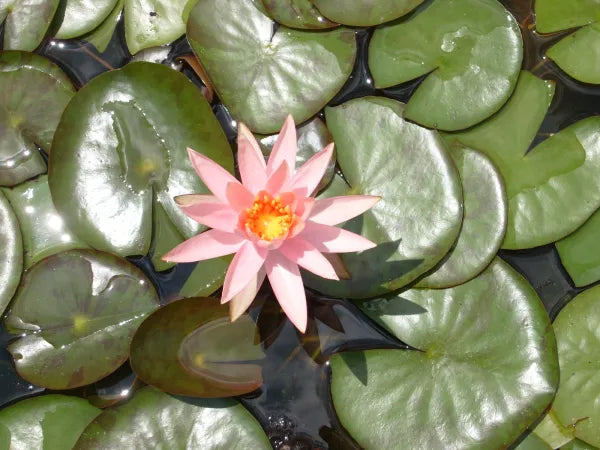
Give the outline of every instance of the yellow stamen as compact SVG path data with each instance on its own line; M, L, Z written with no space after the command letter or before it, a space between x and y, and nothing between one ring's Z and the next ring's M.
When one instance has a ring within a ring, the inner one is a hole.
M268 241L284 237L288 233L296 218L289 205L284 205L279 196L273 198L268 194L263 193L255 198L252 207L246 210L246 218L244 222L247 229L258 236L261 239Z

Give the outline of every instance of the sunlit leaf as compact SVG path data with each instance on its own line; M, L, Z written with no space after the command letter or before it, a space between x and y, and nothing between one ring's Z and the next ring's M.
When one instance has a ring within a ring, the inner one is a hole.
M312 2L324 16L333 21L341 24L355 26L371 26L376 25L396 19L405 15L421 4L424 0L352 0L348 1L330 0L312 0Z
M11 299L17 288L20 280L23 267L23 252L22 239L18 221L10 204L3 194L0 193L0 250L2 257L0 260L0 313L1 315Z
M4 1L0 3L0 23L4 20L4 37L3 48L6 50L12 50L33 51L39 46L45 35L50 25L59 4L59 0L30 0L28 1Z

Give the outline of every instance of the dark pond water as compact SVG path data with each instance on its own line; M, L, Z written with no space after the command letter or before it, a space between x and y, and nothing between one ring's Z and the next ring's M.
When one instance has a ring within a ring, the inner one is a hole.
M310 321L307 335L301 338L290 323L281 319L279 308L266 290L252 312L256 315L263 301L266 305L258 320L265 340L267 358L264 367L264 385L258 392L240 399L263 425L276 449L350 449L358 447L338 423L330 402L327 355L340 349L403 348L402 344L365 318L351 302L339 299L325 299L311 292L310 313L315 319ZM564 35L539 36L533 29L532 0L502 0L503 4L511 11L521 25L525 46L523 67L540 77L557 81L556 95L534 145L579 119L600 113L600 88L576 82L564 74L550 61L543 56L547 48ZM554 318L560 309L579 292L562 267L554 246L550 245L526 251L501 251L500 256L526 277L538 292L550 316ZM59 63L78 88L101 73L124 65L132 59L124 44L124 31L122 21L105 53L99 54L93 47L78 41L45 41L37 52ZM410 97L420 80L382 91L374 89L367 65L367 50L371 31L357 29L359 52L353 75L331 104L338 104L352 98L368 95L384 95L403 101ZM16 373L5 347L11 337L0 327L0 406L7 405L24 397L40 394L43 390L24 381ZM165 273L155 273L147 258L131 258L133 262L144 270L154 283L165 302L173 298L193 268L189 263ZM128 393L135 382L126 365L114 375L87 390L86 394L98 394L108 402ZM183 37L163 51L148 57L183 71L193 82L203 85L190 68L179 62L178 57L192 53L189 45ZM236 131L226 108L216 100L212 106L230 141L234 142Z

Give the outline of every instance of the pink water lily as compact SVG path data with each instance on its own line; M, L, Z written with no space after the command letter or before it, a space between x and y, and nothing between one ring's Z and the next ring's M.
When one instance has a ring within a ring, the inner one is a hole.
M194 168L213 195L185 195L176 198L177 203L186 215L211 229L184 242L166 254L162 259L172 262L189 262L205 260L235 253L225 277L221 302L230 302L231 321L237 319L250 306L266 276L284 312L300 331L305 332L307 321L307 304L299 266L326 279L339 280L335 270L323 253L337 253L361 251L372 248L376 245L362 236L333 226L363 213L378 201L380 197L357 195L316 199L312 197L330 162L334 147L332 143L316 154L296 171L295 166L297 148L295 124L292 117L288 116L266 163L256 140L246 126L240 123L238 131L238 162L242 183L223 168L211 160L189 148L188 153Z

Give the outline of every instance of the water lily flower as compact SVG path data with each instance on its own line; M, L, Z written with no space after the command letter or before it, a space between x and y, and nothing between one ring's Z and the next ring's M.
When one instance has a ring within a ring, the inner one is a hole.
M305 332L307 321L307 304L299 266L324 278L338 280L335 269L323 253L337 253L362 251L375 247L374 243L361 236L334 226L361 214L373 206L380 197L361 195L343 196L320 199L312 197L331 159L334 147L332 143L316 154L296 171L295 166L297 147L295 124L292 117L288 116L266 163L255 137L243 123L238 128L238 160L241 182L212 160L188 148L189 157L195 170L213 195L186 195L177 197L176 202L187 216L211 229L187 240L166 254L163 259L170 262L189 262L205 260L235 253L225 277L221 302L230 302L231 321L237 319L250 306L266 276L285 314L301 332Z

